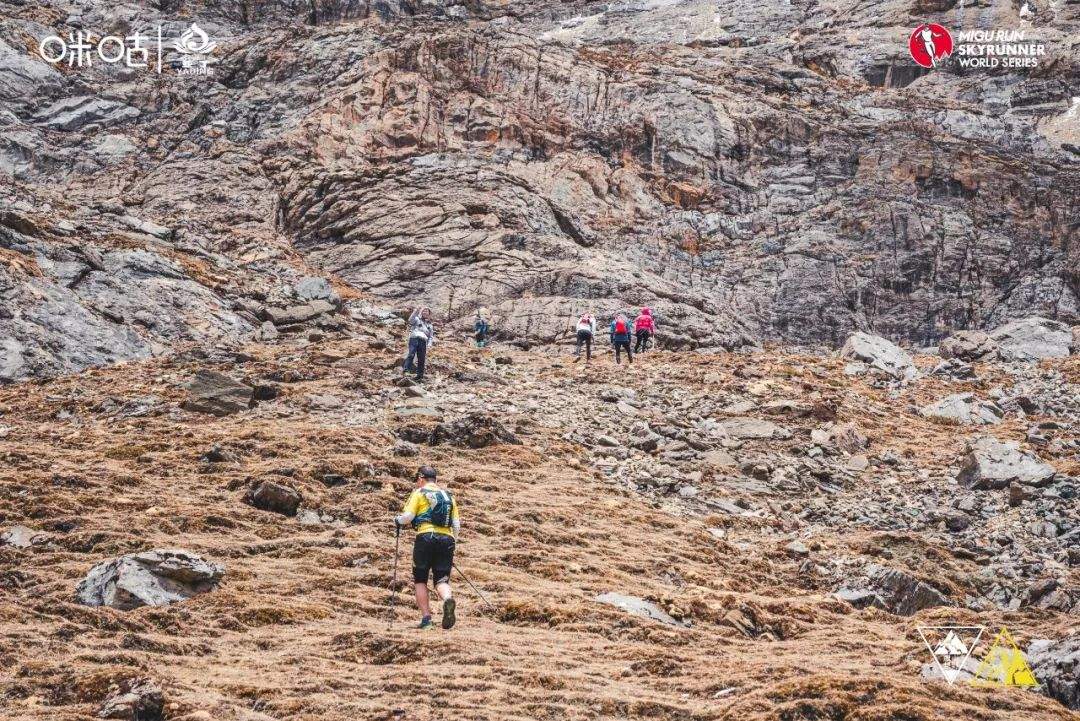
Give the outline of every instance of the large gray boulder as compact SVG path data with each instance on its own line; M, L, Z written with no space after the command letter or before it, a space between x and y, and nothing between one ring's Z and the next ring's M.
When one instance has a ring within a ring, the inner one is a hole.
M985 437L968 444L957 481L962 485L976 490L1001 489L1013 482L1030 485L1039 485L1050 480L1054 475L1055 469L1031 454L1022 452L1017 442L1002 442L990 437Z
M910 355L887 339L861 332L857 332L849 336L841 351L841 357L847 360L865 364L872 371L876 371L896 380L912 380L917 374L917 370Z
M1073 340L1071 327L1063 323L1036 316L1011 322L996 329L990 333L990 337L998 346L998 353L1002 360L1027 362L1050 358L1069 357Z
M319 300L324 300L336 306L340 304L340 300L334 291L328 279L315 276L309 276L303 278L297 282L294 288L295 295L300 298L306 301Z
M909 616L927 608L952 605L948 598L938 590L903 571L872 564L867 570L868 583L882 600L890 612L904 616Z
M991 355L996 351L997 345L988 334L981 331L967 330L969 331L959 331L939 343L938 351L940 356L947 359L954 358L969 362L979 360Z
M226 375L215 371L200 370L188 384L189 396L181 405L184 410L220 416L225 416L248 409L254 404L252 387L238 382Z
M1028 660L1036 679L1048 695L1056 699L1068 708L1080 710L1080 635L1075 634L1055 642L1047 639L1033 640L1027 652Z
M928 418L963 424L987 425L999 423L1004 414L1001 408L992 402L977 400L972 393L961 393L948 396L932 404L927 405L920 410L920 415Z
M158 606L184 600L215 589L225 571L223 565L208 561L187 551L175 549L157 549L149 551L131 554L100 563L92 568L75 590L79 603L91 606L107 606L123 610L129 610L143 606Z
M250 491L246 500L253 506L262 510L278 513L288 516L295 516L302 499L301 493L290 487L273 481L264 481Z

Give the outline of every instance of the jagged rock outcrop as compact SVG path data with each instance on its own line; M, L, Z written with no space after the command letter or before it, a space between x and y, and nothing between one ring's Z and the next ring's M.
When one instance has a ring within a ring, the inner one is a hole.
M158 549L124 556L95 565L78 585L75 593L80 603L91 606L107 606L123 610L129 610L143 606L157 606L182 601L215 588L224 574L224 566L183 550L169 549Z
M842 358L852 361L851 372L858 373L867 370L882 374L894 380L905 381L915 377L917 370L911 357L908 353L886 339L857 331L848 338L840 352Z
M254 404L254 389L250 386L236 381L224 374L215 371L201 370L187 383L188 397L182 404L183 410L220 416L228 415L246 410Z
M1070 709L1080 709L1080 636L1075 635L1056 641L1045 639L1034 640L1026 651L1029 664L1036 678L1043 687L1046 693Z
M989 337L997 346L997 353L1005 361L1032 361L1048 358L1059 358L1069 356L1073 342L1072 329L1066 324L1038 317L1029 317L1009 323L993 330Z
M1013 482L1030 485L1038 485L1052 478L1055 472L1054 468L1043 462L1033 455L1020 450L1016 442L1003 442L985 436L969 444L957 480L961 484L977 490L996 489L1004 488Z
M602 7L589 4L396 2L181 2L141 7L142 27L161 21L175 35L193 18L215 35L213 77L113 73L105 63L61 72L30 49L70 20L98 32L128 23L125 8L99 5L69 13L59 0L48 0L0 17L0 97L10 100L0 120L0 171L14 182L17 219L0 220L0 380L55 373L164 353L188 341L235 343L260 331L258 310L334 300L297 290L315 265L389 302L432 305L440 322L464 323L478 305L488 306L500 337L546 341L569 337L576 314L587 308L602 316L648 304L657 310L660 347L739 348L767 340L838 344L856 329L926 345L959 328L984 329L1036 314L1074 325L1078 317L1074 199L1079 181L1067 132L1073 59L1058 58L1037 74L958 73L952 66L926 72L906 59L910 7L853 8L845 22L868 33L853 43L822 9L744 3L723 19L704 1ZM1054 10L1055 20L1039 26L1051 42L1068 37L1076 20Z
M961 424L987 425L999 423L1004 415L1002 409L992 402L977 400L973 393L963 393L948 396L934 403L920 409L920 414L926 417Z
M991 339L989 335L981 331L959 331L942 340L939 345L939 352L942 357L948 359L955 358L964 361L976 361L991 355L997 350L997 343Z

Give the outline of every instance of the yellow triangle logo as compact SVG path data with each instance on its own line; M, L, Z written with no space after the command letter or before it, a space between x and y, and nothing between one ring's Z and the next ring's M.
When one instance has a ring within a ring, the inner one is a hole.
M1025 657L1005 627L1001 627L988 652L979 665L971 684L977 686L1001 686L1036 687L1038 683Z

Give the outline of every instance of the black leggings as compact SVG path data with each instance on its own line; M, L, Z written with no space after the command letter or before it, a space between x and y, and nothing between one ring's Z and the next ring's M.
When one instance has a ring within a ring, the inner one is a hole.
M636 335L636 341L634 349L635 352L640 353L646 349L648 342L651 337L651 332L647 330L641 330Z
M616 362L621 364L620 351L625 348L628 362L632 363L632 353L630 341L626 340L627 341L615 341L614 344L616 356Z
M592 333L584 330L578 330L576 336L576 348L575 355L580 357L581 348L584 343L586 350L586 359L591 361L591 355Z

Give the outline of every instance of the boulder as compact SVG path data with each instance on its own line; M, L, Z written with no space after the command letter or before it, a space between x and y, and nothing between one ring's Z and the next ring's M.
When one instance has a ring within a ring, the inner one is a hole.
M738 439L783 439L791 437L791 432L769 421L748 418L731 418L718 422L717 429L721 435Z
M976 375L974 369L971 364L957 358L951 358L940 361L930 372L930 375L934 376L943 377L955 380L970 380L975 379Z
M725 450L718 449L705 452L702 456L702 463L706 467L716 471L721 471L738 467L738 461Z
M164 704L164 697L160 688L151 679L126 679L116 687L110 690L110 694L99 709L97 716L103 719L119 719L125 721L159 721L163 718Z
M951 605L949 599L938 590L902 571L875 565L871 565L867 570L868 583L882 600L889 611L902 616L910 616L925 608Z
M885 603L881 597L875 592L865 589L854 589L844 588L832 594L836 599L847 603L858 609L873 607L883 610L887 610Z
M29 548L33 546L42 544L48 542L48 535L44 533L36 531L22 525L17 525L8 529L0 534L0 545L7 545L19 548Z
M1014 482L1031 485L1040 485L1052 479L1055 473L1055 469L1031 454L1022 452L1017 442L1002 442L990 437L984 437L968 444L957 480L962 485L976 490L1001 489Z
M265 317L277 327L293 325L311 320L334 310L334 306L326 300L316 299L308 303L282 308L267 307L264 311Z
M420 449L416 444L403 440L398 440L391 449L393 455L401 457L414 457L420 455Z
M304 300L310 301L315 300L324 300L334 304L337 298L329 281L325 278L309 276L301 279L295 286L295 292L296 296Z
M650 452L655 451L658 447L662 437L654 432L645 424L639 424L631 431L629 445L633 448L646 452Z
M521 441L500 422L496 418L479 413L472 413L465 417L449 423L439 423L432 432L431 441L433 445L444 443L477 449L501 443L521 445Z
M302 500L301 494L291 487L272 481L263 481L253 488L247 496L246 500L253 506L261 510L278 513L288 516L294 516Z
M1028 661L1034 675L1041 685L1044 692L1070 709L1080 710L1080 635L1075 634L1057 641L1045 639L1033 640L1027 651Z
M280 334L276 327L271 321L268 320L263 322L257 330L255 336L258 341L271 341L277 339Z
M832 447L853 454L869 448L869 439L852 424L845 423L843 424L827 424L811 431L811 441L820 446L828 448Z
M189 396L181 406L184 410L209 414L217 416L225 416L248 409L254 404L252 387L238 382L219 372L201 369L187 385Z
M129 215L125 215L120 217L121 222L134 230L157 238L163 240L169 240L173 235L173 230L167 227Z
M958 331L941 342L938 347L938 352L941 357L947 359L956 359L969 362L986 358L994 353L997 349L997 344L989 335L981 331L973 330Z
M908 353L886 339L857 331L849 336L841 351L841 357L847 360L865 364L870 371L881 373L895 380L907 381L912 379L918 374L912 359Z
M983 425L999 423L1004 414L1001 408L992 402L976 400L973 393L962 393L948 396L932 404L927 405L920 410L920 415L929 418L943 420L960 424L968 424Z
M1047 358L1069 357L1073 340L1072 329L1063 323L1040 317L1030 317L1008 323L991 332L990 337L998 344L998 354L1002 360L1009 361L1029 362Z
M187 551L175 549L157 549L149 551L131 554L100 563L92 568L76 589L77 600L86 606L107 606L123 610L129 610L143 606L158 606L184 600L215 589L225 572L224 566L204 559Z
M687 628L687 624L674 618L653 603L640 598L613 592L608 592L595 597L596 601L619 608L631 614L657 621L668 625Z

